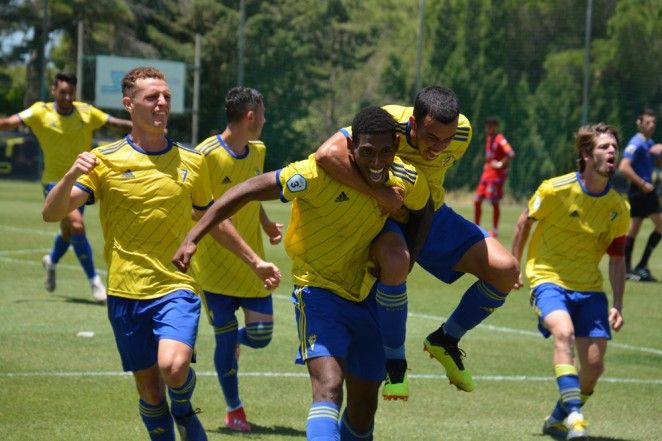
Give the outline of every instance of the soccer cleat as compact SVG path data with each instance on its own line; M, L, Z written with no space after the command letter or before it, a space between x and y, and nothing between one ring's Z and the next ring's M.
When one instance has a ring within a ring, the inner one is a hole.
M471 374L464 366L462 360L465 354L458 346L456 341L449 337L444 333L442 327L441 332L441 336L433 335L439 333L435 331L424 340L424 350L433 358L440 362L446 371L446 375L450 383L454 385L459 389L468 392L473 391L475 387Z
M247 420L245 412L243 406L227 413L225 417L225 425L230 429L235 431L246 432L251 432L251 427Z
M641 281L641 277L637 274L634 272L626 272L625 276L625 280L636 281Z
M98 275L95 275L94 278L90 279L90 284L93 298L99 303L106 303L107 299L106 289L101 279Z
M208 439L201 423L196 414L201 413L200 409L196 409L187 415L178 417L173 415L176 426L180 435L181 441L207 441Z
M387 374L382 391L382 395L384 400L398 400L407 401L409 396L409 390L408 379L406 373L401 382L397 383L391 382L388 374Z
M656 278L652 276L648 268L644 267L643 267L635 269L634 275L635 274L639 277L638 281L651 282L657 282Z
M56 265L52 263L50 255L47 254L42 257L42 265L46 272L46 276L44 281L44 285L45 289L49 292L54 292L56 285L56 272L55 274Z
M545 419L542 429L542 433L553 437L559 439L565 439L567 435L568 431L566 426L563 421L557 420L551 416L550 416Z
M588 424L587 422L581 413L577 411L572 411L566 420L566 424L567 430L566 440L588 440L588 429L587 431Z

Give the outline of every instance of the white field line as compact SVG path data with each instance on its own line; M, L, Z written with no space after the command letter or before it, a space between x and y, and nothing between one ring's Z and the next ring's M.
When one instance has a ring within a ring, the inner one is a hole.
M18 372L0 373L0 378L24 378L45 377L49 378L94 377L125 377L130 378L131 374L126 372L115 371L85 372L56 372ZM554 382L553 378L549 376L524 376L516 375L512 376L494 375L477 375L472 378L481 381L504 382ZM301 378L308 379L309 375L305 372L239 372L239 377L264 377L287 378ZM629 384L662 385L662 379L642 379L620 378L602 377L599 382L604 382L618 384ZM426 374L420 375L414 374L408 376L413 379L428 380L441 380L446 381L445 375ZM202 371L204 372L196 371L196 375L206 377L216 377L216 372Z
M15 259L7 256L9 254L30 254L33 250L35 254L46 252L49 250L38 249L32 250L26 249L27 250L5 251L0 252L0 262L6 262L41 267L41 262L36 260ZM520 335L538 338L541 335L537 332L485 324L481 324L476 328L493 332L497 332ZM662 349L650 348L620 343L612 341L609 344L610 347L652 354L662 356ZM446 320L446 317L413 312L409 312L407 317L412 317L434 321L440 323ZM58 268L80 271L79 265L63 264L58 264ZM272 298L285 301L290 302L290 295L274 294ZM106 271L97 269L97 272L101 275L106 275Z
M54 237L59 229L48 230L44 229L30 228L26 228L18 227L7 225L0 225L0 230L17 232L33 234L44 235Z

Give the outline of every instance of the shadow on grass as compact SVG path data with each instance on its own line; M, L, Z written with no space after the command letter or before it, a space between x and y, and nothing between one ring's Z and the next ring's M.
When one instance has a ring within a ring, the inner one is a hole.
M295 429L291 427L277 426L261 426L250 422L252 431L243 433L232 430L226 427L219 427L215 429L208 429L207 433L217 433L227 435L233 435L250 437L252 435L271 435L299 437L306 437L306 432L301 430Z
M596 436L588 434L590 435L588 439L592 441L631 441L630 439L614 437ZM556 437L539 433L533 434L544 440L557 440L561 441L567 439L564 437Z
M68 303L82 304L96 306L100 306L105 307L105 303L100 303L93 299L88 299L73 297L61 296L57 296L62 298Z

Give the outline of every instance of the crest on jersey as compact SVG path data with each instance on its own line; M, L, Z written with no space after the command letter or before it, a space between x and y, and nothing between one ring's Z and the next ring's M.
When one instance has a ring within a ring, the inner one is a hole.
M305 178L300 174L296 174L287 180L286 185L289 191L294 193L295 192L299 192L304 191L307 187L307 182Z

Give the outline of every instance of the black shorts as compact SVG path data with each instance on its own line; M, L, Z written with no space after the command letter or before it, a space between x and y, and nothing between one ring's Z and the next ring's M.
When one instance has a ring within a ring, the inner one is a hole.
M662 212L656 190L649 193L645 193L638 191L629 195L629 201L631 208L631 217L636 218L645 218L652 214Z

